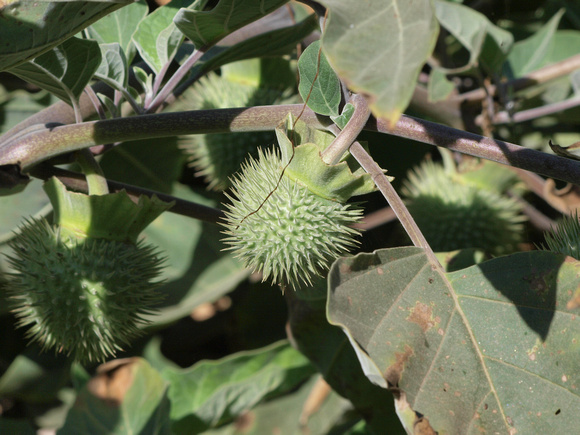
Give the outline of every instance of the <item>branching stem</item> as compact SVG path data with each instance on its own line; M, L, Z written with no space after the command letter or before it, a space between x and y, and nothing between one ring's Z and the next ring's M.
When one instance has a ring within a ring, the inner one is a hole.
M367 123L370 116L370 110L365 98L362 95L354 94L350 101L355 108L353 115L343 130L338 134L334 140L321 154L323 160L328 164L337 164L348 150L351 145L356 139Z
M351 153L359 163L371 176L377 187L389 204L399 220L415 246L423 248L431 264L442 271L442 267L405 205L380 167L364 149L359 142L354 142L350 149Z

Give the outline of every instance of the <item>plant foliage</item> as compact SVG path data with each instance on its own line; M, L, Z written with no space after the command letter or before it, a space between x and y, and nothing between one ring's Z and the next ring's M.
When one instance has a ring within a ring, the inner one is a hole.
M497 434L574 433L580 425L580 284L578 271L580 162L574 153L580 142L580 5L556 0L525 2L434 0L323 0L174 0L162 6L150 1L0 1L0 433L32 433L48 429L60 434L237 434L242 433Z

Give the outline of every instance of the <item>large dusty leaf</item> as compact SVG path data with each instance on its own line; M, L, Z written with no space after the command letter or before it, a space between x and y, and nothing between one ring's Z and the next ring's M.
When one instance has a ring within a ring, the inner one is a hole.
M102 17L124 6L133 2L133 0L117 0L113 1L41 1L37 2L29 1L12 2L0 9L0 71L10 68L38 56L44 52L66 40Z
M186 370L167 369L162 372L164 377L170 384L168 392L172 404L171 409L172 429L177 433L200 433L209 428L229 420L254 406L261 401L275 393L280 393L290 390L306 380L314 371L307 359L286 342L280 342L263 349L232 355L219 361L203 361Z
M173 21L180 8L184 7L188 7L201 10L208 0L174 0L166 5L157 9L140 22L138 27L134 33L133 40L143 60L158 74L164 66L173 59L184 38L183 34L178 30Z
M441 0L436 0L434 4L437 17L441 25L447 29L470 53L470 59L464 69L472 68L480 61L493 72L502 65L513 44L513 36L508 32L492 24L485 15L463 5Z
M198 11L182 9L175 16L174 21L177 26L193 43L197 49L208 48L232 32L270 13L285 4L289 0L220 0L216 6L210 11Z
M166 394L167 385L158 372L149 365L143 358L131 358L112 361L99 367L95 376L79 390L76 402L68 414L65 424L57 433L61 435L110 434L141 434L164 435L169 433L169 405Z
M132 37L141 21L147 16L148 10L147 4L144 0L140 0L112 13L93 24L87 29L90 36L101 44L107 44L118 43L121 47L127 58L130 64L136 52Z
M387 119L393 126L406 108L412 96L418 75L425 61L433 50L438 33L438 25L430 0L407 1L397 0L374 0L366 1L364 6L351 0L322 0L321 3L328 7L330 13L322 39L323 49L331 65L352 90L367 95L374 115L379 118Z
M8 70L13 74L50 92L68 103L77 100L101 63L101 52L96 41L69 38L60 45L30 61Z
M406 427L411 428L420 412L436 432L454 434L499 433L541 433L548 431L567 433L580 425L579 367L580 353L580 318L565 306L580 283L578 261L550 252L527 252L499 258L442 276L432 269L423 251L417 248L393 248L339 260L333 267L330 275L328 313L330 320L343 328L349 337L369 378L385 387L397 387L399 416Z

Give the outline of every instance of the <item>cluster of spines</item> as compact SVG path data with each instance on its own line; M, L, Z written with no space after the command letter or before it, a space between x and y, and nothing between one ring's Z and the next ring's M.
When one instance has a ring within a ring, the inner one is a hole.
M574 258L580 261L580 221L576 212L573 216L565 215L555 228L553 228L544 234L547 246L548 247L542 246L542 249L564 254Z
M155 290L159 283L152 282L159 276L163 261L152 246L136 245L101 239L61 239L58 228L52 226L45 220L27 222L20 230L20 234L11 243L13 253L8 259L13 269L9 285L9 296L15 308L14 312L19 321L19 326L29 326L27 334L30 339L40 343L43 348L56 348L82 361L101 361L115 353L141 333L140 326L146 323L144 316L152 312L152 307L160 299Z
M465 248L478 248L495 255L505 254L514 251L521 240L525 218L521 213L522 207L518 202L495 191L481 188L463 180L460 174L447 172L444 167L428 160L409 174L408 179L403 188L403 192L407 199L407 206L428 241L434 250L442 252Z
M223 240L235 254L248 267L262 272L264 281L270 279L275 283L294 286L311 284L312 277L324 273L332 261L356 245L355 237L359 233L349 226L360 218L362 211L350 205L327 200L312 193L305 186L283 175L283 166L279 156L273 150L259 151L257 159L248 159L239 174L232 178L232 195L228 195L231 201L226 212L225 234L229 236Z

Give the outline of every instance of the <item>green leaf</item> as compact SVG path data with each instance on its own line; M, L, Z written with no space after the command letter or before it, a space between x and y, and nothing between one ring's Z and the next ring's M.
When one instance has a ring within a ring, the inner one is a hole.
M554 145L550 139L549 145L553 152L557 155L567 158L579 161L580 157L579 152L580 144L576 143L569 146L565 147L555 144Z
M133 40L142 58L151 68L157 75L166 64L172 60L176 53L184 38L183 34L177 29L174 23L174 19L180 8L187 7L198 9L202 9L208 0L174 0L169 3L157 9L140 22L136 30L133 35Z
M136 53L136 49L132 39L133 35L140 23L148 15L148 8L147 4L144 0L140 0L110 14L88 27L87 30L91 38L102 44L107 44L118 43L127 57L127 62L130 64Z
M580 43L580 31L566 29L568 30L557 30L553 38L552 48L545 61L544 65L561 61L578 54L577 48Z
M436 14L440 24L448 30L470 53L470 58L467 65L461 69L468 69L476 65L479 60L484 66L493 72L500 68L513 44L513 36L508 32L492 24L485 15L463 5L440 0L436 0L434 4Z
M34 427L32 423L28 421L19 419L11 419L4 416L0 421L0 433L12 434L27 435L33 435L38 434Z
M243 416L243 421L249 424L243 426L243 435L281 434L288 435L319 434L343 434L343 432L332 432L333 426L343 423L345 419L357 417L348 413L353 409L351 403L333 391L329 392L327 397L323 398L318 409L313 410L306 421L304 417L304 406L310 396L318 386L317 382L321 377L315 376L295 391L257 406ZM205 432L204 435L240 435L240 421L235 421L227 426ZM388 434L393 435L393 431Z
M232 32L272 12L285 4L289 0L220 0L216 6L210 11L181 9L175 16L174 21L176 25L193 43L196 49L207 49Z
M100 44L101 56L101 63L93 76L106 83L113 88L117 90L123 90L127 87L128 79L128 62L122 47L117 43L112 43L108 44Z
M50 92L70 104L77 100L101 63L101 54L98 43L94 41L75 38L70 38L58 46L31 61L10 69L11 73Z
M126 142L114 148L105 154L100 163L107 177L113 180L131 184L165 193L170 193L174 183L181 174L186 158L179 148L179 140L175 137L158 139L150 139Z
M0 42L0 71L15 67L19 64L36 57L56 46L104 16L124 6L133 2L133 0L120 0L116 1L47 1L35 2L29 1L11 2L0 9Z
M442 101L448 98L451 94L455 88L455 86L453 82L447 79L446 72L439 68L433 68L429 77L428 89L429 101L432 102Z
M369 378L383 387L394 386L402 393L398 400L399 415L406 427L411 429L419 414L428 419L432 428L439 433L539 433L550 430L564 432L580 424L578 384L580 377L577 366L580 355L580 345L577 341L580 331L577 315L566 307L574 289L580 285L576 261L554 253L537 251L502 257L445 275L433 271L423 251L418 248L393 248L339 260L331 269L327 311L331 322L341 326L350 339Z
M17 398L29 403L49 403L57 398L57 393L66 385L69 380L70 362L63 356L58 357L41 351L39 347L34 347L17 356L0 378L0 396L4 397Z
M223 66L220 71L223 78L231 82L243 85L249 85L257 88L287 90L285 89L294 88L296 84L296 74L295 65L288 59L280 57L262 57L249 59L237 62L229 63Z
M253 407L264 399L290 390L306 380L313 372L313 368L305 357L289 345L285 340L262 349L235 354L218 361L203 361L186 370L167 369L162 372L163 376L170 384L168 392L171 403L171 412L172 428L175 433L199 433L230 420Z
M552 50L555 34L562 16L565 10L563 9L557 13L539 30L534 34L528 38L515 44L507 60L507 65L509 76L517 78L537 69L543 65L547 57Z
M166 282L157 290L164 296L155 313L146 317L156 327L166 325L190 314L192 310L203 303L212 302L231 291L250 274L230 253L223 252L223 246L220 241L222 236L219 227L186 217L170 213L164 213L144 231L147 242L159 247L167 257L167 265L164 269L161 278ZM173 190L173 194L183 199L208 206L216 206L215 202L207 199L185 187L177 185Z
M354 113L355 110L354 105L350 104L352 103L347 103L344 107L342 113L338 116L331 116L332 121L341 129L344 129L350 119Z
M438 33L438 25L430 0L421 0L412 2L396 0L372 0L365 2L364 7L350 0L321 0L330 13L322 39L323 49L331 66L353 91L367 95L373 114L378 118L389 120L390 125L394 125L411 100L418 75L426 59L430 56L435 44Z
M3 134L11 128L21 122L26 120L57 101L53 95L46 91L44 91L32 94L23 90L17 90L5 94L0 98L1 102L0 107L0 134Z
M46 206L49 211L49 201L42 188L42 182L38 180L33 180L26 187L26 194L21 194L5 196L0 196L0 243L4 242L12 236L12 232L25 221L23 220L38 213ZM0 264L2 259L0 257Z
M322 115L331 116L338 116L341 97L340 81L328 63L325 56L320 47L320 41L316 41L309 45L299 58L298 65L300 76L299 91L302 98L313 111Z
M151 367L144 359L137 358L116 360L99 367L97 374L79 391L76 402L70 411L63 427L56 432L60 435L109 434L140 434L163 435L170 433L169 428L169 405L166 395L167 385L158 372Z
M296 289L296 293L286 294L289 313L289 327L293 341L298 349L315 365L324 378L336 392L350 401L355 409L364 417L375 433L380 434L388 427L390 435L397 435L405 433L397 418L394 407L393 395L388 391L373 384L366 378L360 365L353 347L349 345L347 337L340 329L328 323L326 316L326 291L327 283L326 279L319 278L312 288Z
M315 15L310 15L306 19L295 25L263 33L231 46L214 46L201 58L192 71L193 74L199 75L217 68L225 64L251 58L267 56L276 56L285 55L292 52L296 48L296 43L304 38L317 28L318 23Z

